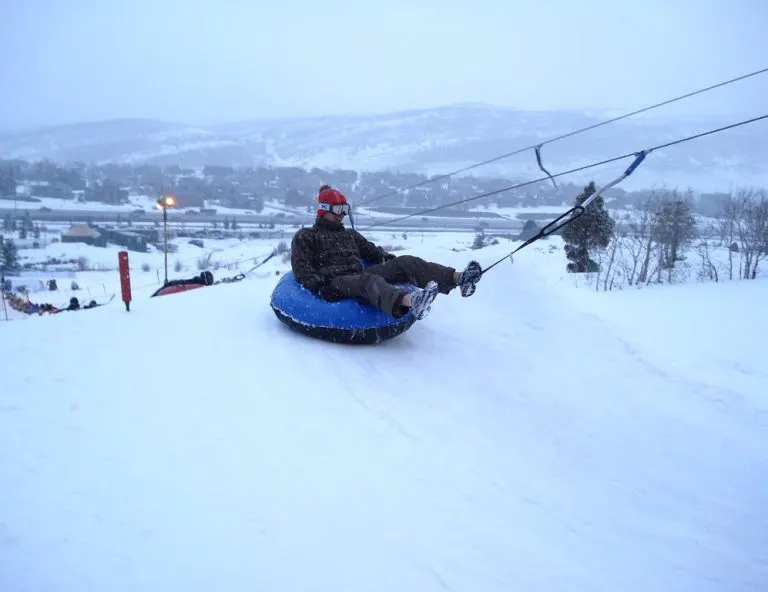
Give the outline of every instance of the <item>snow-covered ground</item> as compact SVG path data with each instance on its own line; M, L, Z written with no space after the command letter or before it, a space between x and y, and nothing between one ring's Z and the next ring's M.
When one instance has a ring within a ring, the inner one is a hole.
M17 591L314 590L524 591L731 592L763 589L768 581L768 521L761 505L768 494L768 379L761 340L768 331L768 316L755 313L768 294L768 280L595 292L569 278L558 238L534 244L487 274L470 300L456 293L439 297L430 316L394 340L372 347L337 346L300 336L280 323L269 308L269 296L285 263L274 259L243 281L152 299L138 277L130 313L117 301L103 308L0 324L0 359L4 360L0 410L0 589ZM512 242L470 251L471 235L438 235L421 242L400 240L402 251L462 267L475 256L485 266L508 253Z
M631 335L631 345L625 345L633 354L662 365L667 364L670 372L685 375L688 379L727 389L737 384L747 386L757 395L768 393L768 368L763 332L768 330L768 319L760 311L764 310L768 301L768 266L764 265L756 280L728 280L728 251L724 248L712 248L712 260L719 272L720 282L697 279L697 269L701 264L691 248L687 253L688 260L678 264L687 268L686 281L678 284L625 286L607 292L595 287L596 274L567 274L562 240L556 236L548 240L535 243L516 257L515 262L531 262L531 273L561 293L568 303L584 314L598 317L620 334ZM738 277L738 254L734 254L734 276Z
M50 261L60 261L65 263L46 265L45 270L25 270L19 275L6 278L13 287L25 286L33 302L45 301L54 304L67 301L72 296L102 299L119 292L118 254L124 247L109 245L105 248L78 243L51 242L50 237L42 236L39 249L20 249L21 264L40 264ZM190 243L191 238L179 237L169 241L176 250L168 255L168 273L170 279L185 278L199 274L202 269L210 269L217 280L248 271L280 246L289 247L295 229L281 230L277 228L272 230L261 230L262 238L203 239L203 248ZM445 250L468 247L474 240L474 234L457 232L395 232L389 230L365 232L368 238L388 248L401 249L410 244L438 244ZM132 278L136 285L157 288L164 282L165 264L163 252L152 248L150 252L144 253L129 251ZM259 273L282 273L290 268L287 257L281 256L270 261L269 265L259 269ZM58 292L48 292L46 281L56 278ZM73 280L78 284L78 290L70 290Z

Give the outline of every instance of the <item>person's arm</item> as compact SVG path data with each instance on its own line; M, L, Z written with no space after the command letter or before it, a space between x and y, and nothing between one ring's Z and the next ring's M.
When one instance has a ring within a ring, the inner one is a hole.
M352 231L363 261L374 263L380 263L395 258L396 256L387 252L383 249L367 239L363 235L356 231Z
M323 276L313 263L312 251L313 253L312 236L300 230L294 234L291 246L291 262L292 270L298 282L310 291L315 292L323 286L326 282Z

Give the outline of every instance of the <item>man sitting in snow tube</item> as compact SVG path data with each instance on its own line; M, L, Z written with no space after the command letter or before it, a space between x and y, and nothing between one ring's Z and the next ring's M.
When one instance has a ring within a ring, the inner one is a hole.
M324 300L361 299L398 319L411 311L416 320L425 319L438 293L448 294L458 286L465 297L473 294L482 272L480 264L472 260L464 271L458 272L452 268L408 255L398 257L385 251L368 240L355 230L344 228L343 219L351 211L344 194L324 184L319 190L317 215L314 226L298 230L292 239L291 256L292 271L298 282ZM411 293L392 284L413 283L419 288Z

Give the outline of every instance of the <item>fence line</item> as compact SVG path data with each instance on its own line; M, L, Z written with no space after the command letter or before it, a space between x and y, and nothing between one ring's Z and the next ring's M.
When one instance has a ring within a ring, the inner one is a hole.
M2 288L7 291L11 291L23 294L29 299L39 300L43 294L52 295L42 298L46 300L52 298L70 298L74 296L81 298L85 296L96 299L116 293L120 288L119 270L117 266L108 270L70 272L66 279L75 276L69 287L63 287L56 281L56 289L51 291L49 282L39 277L47 272L36 271L33 278L23 275L6 278L6 283ZM163 285L164 277L164 266L157 266L147 269L142 265L131 265L130 269L133 290L139 290L150 287ZM237 272L247 264L254 265L264 258L266 254L222 261L218 260L213 261L203 267L197 266L194 276L203 270L224 270L228 272ZM92 281L82 284L78 279L89 273L114 273L115 279L110 281ZM176 270L169 264L169 274L187 270L188 269ZM142 281L145 275L154 276L154 280L147 282ZM184 260L188 262L193 260L199 261L200 257ZM71 285L76 285L78 289L73 289ZM142 283L135 286L137 281ZM155 274L150 273L154 270Z

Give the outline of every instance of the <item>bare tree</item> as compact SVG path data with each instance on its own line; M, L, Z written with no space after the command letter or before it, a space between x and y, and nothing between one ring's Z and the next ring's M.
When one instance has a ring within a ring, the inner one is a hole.
M604 252L604 256L600 258L605 260L605 271L603 277L603 290L606 291L613 288L617 272L621 273L616 259L621 260L623 256L623 245L626 238L627 230L625 221L617 221L614 228L614 233L609 243ZM600 260L600 269L598 272L598 284L599 282L599 276L602 271L604 261Z
M739 230L739 236L741 244L741 254L744 259L743 274L744 279L756 279L759 262L766 256L768 249L768 203L764 190L758 191L749 191L748 196L745 200Z
M719 276L718 267L716 263L712 261L710 245L707 241L703 241L696 246L696 251L700 258L700 266L698 275L699 279L706 279L718 282L719 280Z
M655 239L658 244L658 252L657 281L661 281L661 271L666 271L668 284L672 282L677 262L685 260L683 252L692 239L696 236L696 222L693 212L690 191L683 197L676 191L662 193L660 201L653 213L655 220Z
M739 221L742 215L742 200L736 199L733 195L729 195L728 199L724 203L722 216L719 220L719 230L721 241L728 249L728 276L731 281L733 278L733 254L735 242L738 234L737 229Z
M650 273L651 257L654 251L654 245L658 231L658 219L655 213L661 201L659 194L655 191L638 203L637 208L638 218L633 225L631 231L640 243L636 245L635 267L636 275L633 282L637 284L642 283L648 283L653 274ZM639 269L636 268L639 263Z
M690 191L684 196L675 190L659 190L653 192L638 204L638 216L633 229L633 233L640 244L628 244L633 259L636 273L634 283L642 283L661 282L663 272L666 271L668 283L676 279L675 274L676 263L684 260L684 250L696 234L696 223L692 208Z
M689 245L697 234L696 221L693 211L691 190L683 194L675 190L662 189L654 191L635 203L635 208L628 220L616 228L617 235L615 241L608 245L604 258L606 269L602 279L604 290L619 280L631 285L648 284L665 280L669 283L686 280L693 266L684 257Z
M764 190L742 189L735 195L731 194L724 203L722 215L718 222L718 229L721 241L728 249L728 279L733 279L735 275L743 279L756 279L759 264L768 254L768 201ZM739 253L738 274L734 272L735 265L734 261L735 253Z
M617 264L620 274L625 278L628 285L634 284L641 265L641 259L645 251L645 228L640 224L632 222L628 226L621 241L620 252L621 256Z

